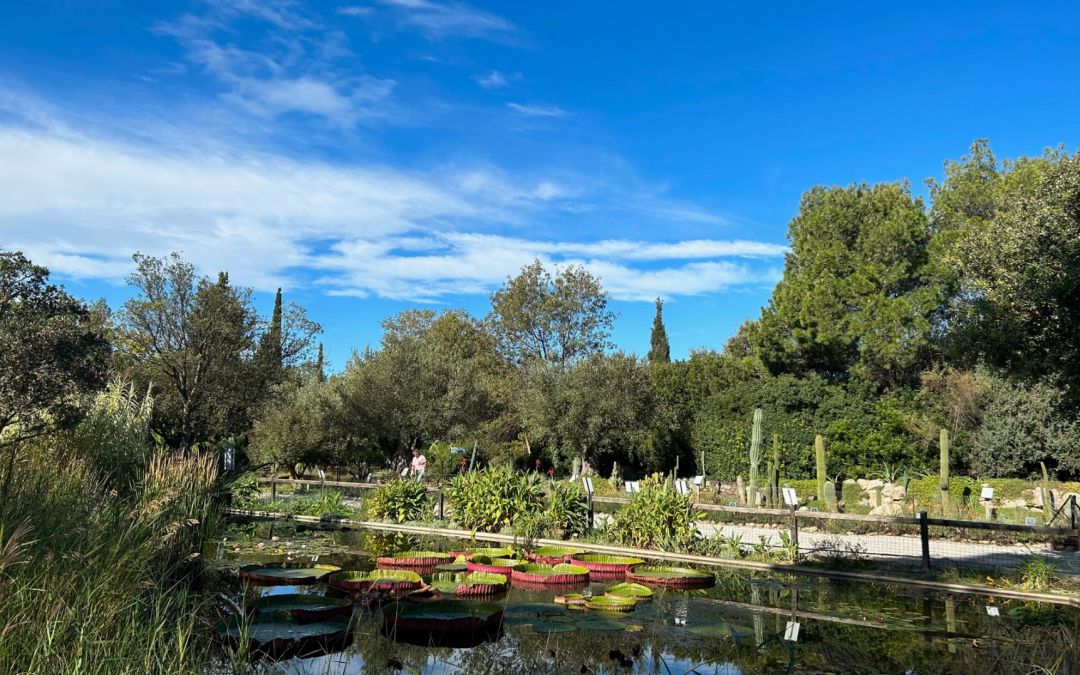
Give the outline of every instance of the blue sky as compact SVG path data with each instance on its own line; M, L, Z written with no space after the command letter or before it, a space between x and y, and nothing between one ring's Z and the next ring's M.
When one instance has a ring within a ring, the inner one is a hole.
M264 312L277 285L324 325L330 359L340 368L352 348L378 342L380 318L410 306L461 307L483 316L489 292L535 256L554 264L582 263L601 277L619 314L613 339L624 349L645 353L655 297L662 296L674 356L701 345L719 348L743 319L757 316L782 268L786 226L810 186L909 178L915 190L979 137L988 137L999 156L1038 154L1046 145L1078 146L1080 19L1074 3L781 3L447 2L436 0L147 2L22 0L6 3L0 27L0 247L23 250L83 298L123 302L133 251L158 255L179 249L207 275L226 268L235 282L253 287Z

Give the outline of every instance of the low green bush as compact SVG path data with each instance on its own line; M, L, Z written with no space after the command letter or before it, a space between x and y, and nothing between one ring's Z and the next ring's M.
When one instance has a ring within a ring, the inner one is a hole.
M431 501L422 482L414 479L402 479L398 477L384 484L372 491L365 504L365 513L368 518L377 520L390 519L399 522L424 520L430 513Z
M630 502L614 515L612 531L615 541L621 545L642 548L662 547L666 550L690 550L697 538L696 524L704 515L700 512L692 512L689 497L683 495L654 479L642 481L641 492L634 494Z
M584 497L574 484L561 483L552 481L549 486L544 502L544 513L547 527L551 530L556 530L563 536L575 535L584 533L588 524L588 507Z
M510 527L519 518L533 516L542 512L542 481L539 474L533 473L526 474L514 472L509 466L499 467L488 467L482 470L464 473L454 477L444 491L446 501L452 511L451 519L462 527L496 533L504 527Z

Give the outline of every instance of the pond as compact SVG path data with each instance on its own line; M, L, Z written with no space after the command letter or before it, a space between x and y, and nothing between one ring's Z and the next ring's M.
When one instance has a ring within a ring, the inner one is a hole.
M569 593L598 598L623 578L615 573L567 588L517 583L501 594L466 600L447 593L442 601L418 603L402 598L354 612L345 638L277 662L266 659L256 664L256 671L305 674L386 673L652 673L656 674L802 672L893 673L1026 673L1049 665L1059 672L1077 672L1079 660L1075 643L1080 613L1072 607L962 594L954 595L917 589L712 568L701 570L716 575L714 587L695 590L653 588L652 597L631 605L577 607L561 604ZM248 522L237 525L226 541L206 553L214 559L210 591L222 599L221 607L252 605L267 597L293 594L335 599L346 595L322 582L300 585L251 585L240 580L237 570L251 563L292 562L362 571L376 569L376 558L406 551L455 551L478 545L452 539L425 538L336 529L320 531L278 523ZM477 620L466 632L442 633L427 619L460 619L464 616ZM420 569L424 581L431 582L432 569Z

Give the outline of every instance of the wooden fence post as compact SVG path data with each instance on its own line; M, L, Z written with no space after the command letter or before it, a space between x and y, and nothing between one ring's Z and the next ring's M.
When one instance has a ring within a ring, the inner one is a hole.
M790 528L791 540L795 546L797 552L798 546L798 526L797 522L796 509L794 505L790 505Z
M439 493L438 514L440 520L444 519L444 493L440 489Z
M271 502L276 501L276 472L271 474Z
M929 543L928 524L927 519L928 515L926 511L920 511L918 516L920 520L920 531L922 554L922 567L923 571L928 573L930 570L930 558Z

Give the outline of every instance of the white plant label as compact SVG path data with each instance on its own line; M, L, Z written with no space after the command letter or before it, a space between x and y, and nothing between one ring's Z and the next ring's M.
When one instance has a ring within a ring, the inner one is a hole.
M784 636L784 640L793 642L797 642L800 628L800 624L797 622L789 621L786 625Z
M981 499L986 500L992 500L994 497L994 491L995 491L993 487L983 487L981 490Z
M795 488L786 487L782 489L783 496L785 503L789 506L797 506L798 502L798 499Z
M594 490L593 488L593 484L590 477L581 477L582 483L584 489L587 494L593 494Z

